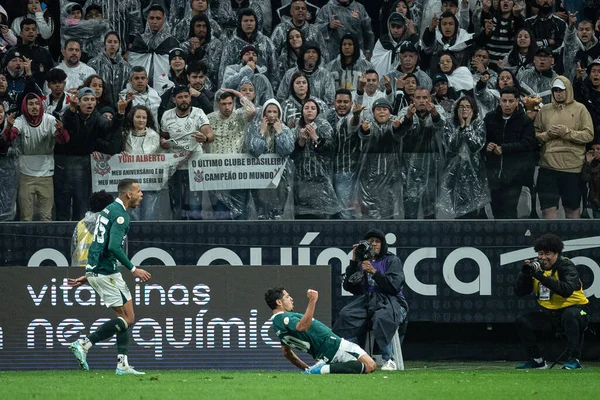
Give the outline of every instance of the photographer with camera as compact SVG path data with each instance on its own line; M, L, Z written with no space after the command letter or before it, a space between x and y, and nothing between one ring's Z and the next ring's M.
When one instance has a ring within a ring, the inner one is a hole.
M561 255L564 246L562 240L554 234L544 234L535 241L534 248L539 257L532 261L526 260L518 276L514 286L515 294L520 297L533 293L541 307L540 311L519 316L516 320L516 327L521 340L525 345L530 360L518 365L516 369L546 369L547 365L540 353L536 338L536 332L555 332L560 329L566 333L568 361L562 365L564 369L575 369L582 368L579 361L581 337L589 322L588 309L587 305L589 301L585 296L578 272L573 262Z
M340 336L354 343L372 329L375 341L380 349L383 361L382 370L389 371L396 370L396 365L392 357L392 347L391 342L399 327L407 320L408 305L402 293L404 278L402 263L398 257L387 251L388 247L383 232L377 229L372 229L366 233L363 240L354 246L352 260L346 270L343 285L344 289L354 294L355 298L342 309L333 327L333 331Z

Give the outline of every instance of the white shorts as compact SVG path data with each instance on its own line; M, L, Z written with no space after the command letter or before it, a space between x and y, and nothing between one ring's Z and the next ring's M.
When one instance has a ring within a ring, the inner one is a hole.
M87 272L86 275L89 284L97 293L108 308L123 306L128 301L132 299L131 293L122 277L121 273L117 273L109 275L96 274Z
M338 350L333 358L330 363L341 363L351 361L356 361L362 356L367 354L365 350L358 345L342 338L340 345Z

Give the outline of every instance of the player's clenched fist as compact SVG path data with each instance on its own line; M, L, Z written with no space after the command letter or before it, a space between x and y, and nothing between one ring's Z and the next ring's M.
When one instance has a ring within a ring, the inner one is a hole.
M318 298L318 293L317 291L312 289L308 289L307 293L307 297L309 301L316 301Z

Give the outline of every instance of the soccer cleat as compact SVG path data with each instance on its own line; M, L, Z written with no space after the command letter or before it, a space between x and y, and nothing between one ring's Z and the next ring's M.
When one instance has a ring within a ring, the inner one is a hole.
M140 372L135 370L134 367L130 366L117 366L116 371L116 375L145 375L145 372Z
M320 374L323 366L326 365L326 362L322 360L320 360L312 366L302 371L302 374Z
M394 361L390 359L384 362L381 368L382 371L393 371L397 370L397 367Z
M517 366L516 365L516 369L540 369L540 370L549 368L545 360L543 360L539 363L532 359L531 359Z
M578 359L572 357L570 358L569 358L567 362L563 364L562 370L563 369L571 370L574 369L581 369L582 367Z
M81 369L87 371L89 370L89 367L87 361L86 362L87 353L84 349L79 341L79 340L76 341L71 343L69 347L72 352L75 356L78 362Z

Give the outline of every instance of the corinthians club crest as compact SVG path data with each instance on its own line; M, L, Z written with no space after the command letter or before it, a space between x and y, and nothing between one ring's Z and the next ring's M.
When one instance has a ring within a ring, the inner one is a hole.
M202 183L204 181L203 172L202 170L198 170L194 171L194 181L198 183Z
M111 169L110 165L108 161L111 157L107 155L103 155L103 156L100 160L95 160L94 170L95 174L97 174L103 176L109 173L110 173Z

